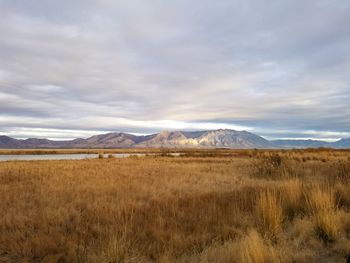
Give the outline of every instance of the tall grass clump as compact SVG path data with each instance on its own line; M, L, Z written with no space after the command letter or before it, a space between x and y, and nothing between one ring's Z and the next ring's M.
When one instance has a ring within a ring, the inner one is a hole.
M248 235L240 241L239 250L239 262L244 263L268 263L266 262L276 263L281 262L278 254L272 246L267 244L261 236L256 230L253 230L248 233Z
M334 187L336 203L337 203L339 207L344 209L350 211L350 194L349 185L340 183L337 183Z
M283 215L283 211L280 198L279 197L276 190L265 190L260 192L257 198L256 209L256 218L259 226L262 232L266 236L271 239L275 239L282 229Z
M334 174L333 175L333 181L335 181L344 184L349 184L350 182L350 160L345 160L347 161L341 160L343 161L338 161L332 168Z
M306 193L306 200L307 208L309 212L313 218L314 228L315 232L320 239L327 243L336 241L339 236L340 232L340 225L337 208L335 203L334 192L329 186L322 187L319 185L315 185L309 189Z
M302 184L298 178L294 178L285 182L281 190L282 202L283 209L286 215L287 216L291 219L302 212L303 209L302 204L303 193Z
M129 240L125 234L119 236L118 235L112 236L107 246L104 257L104 261L110 263L139 262L140 262L141 258L137 255L137 251L134 250L132 242Z

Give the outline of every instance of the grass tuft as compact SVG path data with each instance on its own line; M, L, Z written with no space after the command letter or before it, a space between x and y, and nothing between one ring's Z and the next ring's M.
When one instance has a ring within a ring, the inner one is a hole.
M283 215L283 210L281 204L281 200L278 195L276 190L265 190L260 192L257 199L256 212L256 216L258 224L263 234L272 239L275 239L282 229Z
M282 262L281 257L280 253L272 246L265 241L256 230L251 230L245 238L240 241L239 250L239 258L240 258L239 262L244 263L278 263ZM283 262L288 262L288 259L285 259Z
M314 229L319 238L321 238L324 242L328 243L336 241L338 239L340 232L340 223L338 217L338 213L337 208L335 202L334 193L333 189L328 186L315 185L310 188L306 194L306 201L308 208L309 213L313 216L314 224Z

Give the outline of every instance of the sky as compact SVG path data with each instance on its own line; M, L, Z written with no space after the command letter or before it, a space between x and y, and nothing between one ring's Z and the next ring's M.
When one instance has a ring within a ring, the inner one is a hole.
M268 139L291 138L334 140L350 136L350 1L338 0L217 0L122 0L0 0L0 134L21 138L33 137L37 138L68 139L115 131L146 134L167 130L202 130L223 128L250 131Z

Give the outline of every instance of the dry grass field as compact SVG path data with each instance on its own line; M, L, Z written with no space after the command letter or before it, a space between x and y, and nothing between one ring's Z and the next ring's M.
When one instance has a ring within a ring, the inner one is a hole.
M266 263L271 262L345 262L350 249L350 152L326 150L264 151L249 150L243 151L211 151L188 152L188 156L176 157L155 156L151 157L116 159L112 158L75 161L22 161L0 162L0 262L204 262Z

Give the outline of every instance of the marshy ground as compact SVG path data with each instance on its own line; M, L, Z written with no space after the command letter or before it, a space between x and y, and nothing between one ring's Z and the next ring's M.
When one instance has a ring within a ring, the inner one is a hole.
M240 262L244 263L285 262L345 262L350 249L350 151L324 150L265 151L249 150L187 151L187 155L179 157L160 156L63 161L0 162L0 262Z

